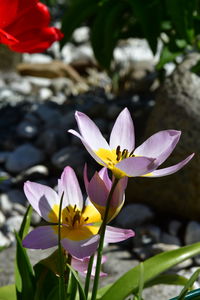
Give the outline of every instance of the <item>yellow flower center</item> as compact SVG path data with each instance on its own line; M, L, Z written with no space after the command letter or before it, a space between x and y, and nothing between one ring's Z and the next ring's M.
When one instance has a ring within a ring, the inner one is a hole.
M73 207L70 205L62 210L61 221L61 238L68 238L74 240L83 240L88 238L93 235L98 233L102 220L100 214L94 206L90 205L85 207L84 211L79 210L76 205ZM59 205L55 204L52 208L48 216L51 222L57 224L58 222L59 209ZM58 233L58 226L53 225L53 227L57 235Z
M124 159L131 157L134 157L133 151L129 152L128 151L127 149L123 149L121 152L120 146L117 146L117 148L112 150L108 150L106 149L100 148L95 152L98 157L101 158L102 162L103 160L107 166L113 173L116 178L121 178L128 175L125 173L116 167L114 166L118 163Z

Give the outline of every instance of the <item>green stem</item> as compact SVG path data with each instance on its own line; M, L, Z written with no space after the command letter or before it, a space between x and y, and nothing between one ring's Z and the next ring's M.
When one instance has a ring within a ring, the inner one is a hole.
M59 284L59 300L65 300L66 298L65 282L64 275L65 271L64 262L64 258L63 251L61 243L61 219L62 209L62 205L64 193L64 191L61 197L59 208L58 228L58 242L59 260L59 267L60 271Z
M112 185L110 192L108 196L107 203L103 220L100 230L100 234L99 245L97 255L96 271L95 274L93 287L91 300L96 300L97 293L99 280L100 270L101 272L101 263L103 251L104 238L105 234L106 226L108 218L109 211L110 205L114 191L119 180L120 179L116 178L115 179Z
M85 290L86 299L87 299L89 290L90 282L91 275L94 258L94 256L93 254L90 258L88 266L86 278L85 282L85 286L84 290Z

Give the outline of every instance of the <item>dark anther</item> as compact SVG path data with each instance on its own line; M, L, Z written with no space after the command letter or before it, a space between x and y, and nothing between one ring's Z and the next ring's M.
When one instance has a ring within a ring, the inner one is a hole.
M118 145L116 149L117 161L119 161L121 156L120 146Z
M70 213L70 210L68 206L66 207L68 212Z
M69 222L69 220L66 216L65 218L65 221L68 222Z
M80 216L79 212L75 212L77 213L74 215L72 224L74 227L74 225L76 222L77 220L80 224Z
M129 155L129 157L134 156L133 154L134 150L132 150Z
M84 222L88 221L89 217L86 217L84 220Z
M127 148L126 150L125 148L122 152L122 159L125 158L127 158L128 152Z
M74 207L73 211L74 209L74 213L76 211L76 207L77 207L75 203Z

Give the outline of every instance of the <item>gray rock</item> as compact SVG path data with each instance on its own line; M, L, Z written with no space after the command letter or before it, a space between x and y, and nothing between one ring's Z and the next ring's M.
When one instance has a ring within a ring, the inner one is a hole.
M5 223L5 228L6 232L10 232L13 233L14 231L18 231L20 228L23 218L23 216L16 215L18 216L13 216L9 218L8 219Z
M162 178L153 179L136 178L129 186L127 192L127 199L132 197L132 191L134 191L135 201L141 201L149 204L157 209L166 213L171 213L195 220L199 220L200 210L200 203L198 200L200 197L200 156L198 155L200 147L199 130L200 132L200 77L190 71L191 67L195 65L200 58L200 54L191 53L184 62L180 64L170 77L167 77L164 83L157 94L156 103L149 118L146 127L146 138L158 131L168 129L174 129L182 131L181 139L172 155L167 160L166 167L178 163L192 153L197 153L187 166L175 174Z
M17 129L17 133L20 137L27 138L31 138L35 137L38 133L38 127L33 124L27 121L23 121L18 125Z
M67 89L69 84L69 80L68 78L64 78L60 77L62 78L56 78L52 80L52 89L56 92L54 93L58 93L63 92L66 87Z
M134 229L134 228L149 222L154 218L154 214L152 210L147 206L142 204L129 204L122 209L122 210L116 218L116 222L119 227Z
M55 153L52 157L52 162L57 168L62 169L66 166L69 165L73 168L75 168L75 169L81 166L82 166L83 169L84 161L84 152L79 150L81 149L75 146L70 146L72 147L66 147L62 149Z
M36 145L41 148L42 148L44 152L50 155L51 155L60 149L64 147L69 144L69 137L66 130L64 131L60 131L62 130L55 128L51 128L53 129L47 129L42 132L36 142Z
M39 214L34 211L32 213L31 220L31 224L35 226L39 224L41 220L41 216L40 218Z
M52 120L56 120L58 122L60 120L61 116L60 112L56 109L45 104L40 104L35 111L35 113L39 116L42 121L46 122L50 122Z
M13 206L13 210L19 214L20 215L24 216L25 212L26 212L26 208L22 205L19 203L14 203Z
M185 237L185 244L187 245L192 244L196 242L199 242L200 232L200 223L194 221L190 221L192 222L189 222L186 228Z
M34 165L39 163L43 160L44 156L42 152L38 149L30 144L25 144L18 147L11 153L6 162L5 166L8 171L13 172L19 172L23 171L28 168Z
M89 39L89 27L85 26L83 26L75 30L73 34L73 38L76 43L84 43L88 41Z
M40 96L41 100L47 100L51 98L53 94L53 93L49 88L45 88L45 87L41 89L40 88L39 94L39 98Z
M0 195L0 208L3 213L3 214L7 215L8 213L9 215L12 210L12 204L7 194L4 193Z
M11 152L7 151L0 151L0 163L5 163L5 162L8 158Z
M3 226L6 219L2 211L0 209L0 227L2 227Z
M48 176L49 174L48 168L46 166L42 165L36 165L20 173L15 179L15 183L24 182L26 180L32 180L44 178Z
M18 203L22 205L25 205L26 203L26 199L25 195L23 191L18 189L13 189L7 192L7 194L8 198L11 203Z
M165 232L164 231L161 235L160 242L166 244L172 244L180 246L181 244L181 242L179 238L175 236L169 234Z
M177 236L179 231L180 230L182 225L180 221L175 220L171 220L173 221L170 221L168 229L170 234L173 236Z
M10 244L10 242L8 238L0 231L0 248L3 247L8 247Z
M23 78L20 78L20 81L15 81L11 82L11 84L10 85L13 90L18 93L22 94L27 95L31 94L32 87L29 81Z

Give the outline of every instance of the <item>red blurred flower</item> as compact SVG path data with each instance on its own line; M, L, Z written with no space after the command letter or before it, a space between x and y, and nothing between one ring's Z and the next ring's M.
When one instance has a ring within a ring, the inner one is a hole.
M27 52L29 53L42 52L46 49L51 46L52 43L61 39L63 35L60 30L54 27L49 27L50 21L50 14L47 7L43 4L35 0L2 0L0 6L0 43L6 44L10 49L19 52Z

